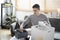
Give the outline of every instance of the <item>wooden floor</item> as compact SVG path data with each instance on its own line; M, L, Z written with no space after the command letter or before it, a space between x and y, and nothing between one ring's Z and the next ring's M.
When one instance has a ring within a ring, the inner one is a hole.
M10 30L2 29L0 29L0 40L10 40L11 36L9 35L11 35Z
M11 39L11 35L10 30L2 29L0 29L0 40L10 40ZM60 35L56 35L54 36L58 36ZM56 38L56 40L57 40L57 39ZM60 40L60 39L59 38L59 40Z

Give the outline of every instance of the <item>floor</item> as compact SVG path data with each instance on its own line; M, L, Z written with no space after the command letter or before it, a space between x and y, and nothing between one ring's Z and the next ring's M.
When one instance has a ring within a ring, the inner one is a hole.
M10 30L2 29L4 30L0 29L0 40L10 40L11 36Z
M2 29L0 29L0 40L10 40L11 39L11 35L10 30ZM57 40L58 40L58 39L54 39ZM60 39L59 39L59 40L60 40Z

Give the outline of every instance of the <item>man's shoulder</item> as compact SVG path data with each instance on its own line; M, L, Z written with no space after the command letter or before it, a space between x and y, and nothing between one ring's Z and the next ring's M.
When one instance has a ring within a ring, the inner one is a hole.
M42 16L47 17L45 14L41 14Z
M46 15L41 13L41 15L46 16Z
M34 15L33 14L28 17L33 17Z

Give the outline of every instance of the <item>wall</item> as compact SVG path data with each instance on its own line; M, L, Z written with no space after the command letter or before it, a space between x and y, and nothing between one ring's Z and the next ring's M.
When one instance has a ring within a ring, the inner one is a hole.
M33 14L33 12L29 12L23 11L16 11L16 18L20 20L24 20L25 15L26 16L31 16L29 15Z
M60 0L46 0L46 5L47 9L49 9L60 8ZM15 6L16 8L15 4L15 0L12 0L13 5L14 9L14 13L13 11L14 15L16 12L16 16L18 19L25 20L23 19L25 15L31 15L32 13L33 12L21 11L15 11ZM1 3L5 2L3 1L5 0L0 0L0 25L1 23ZM51 14L49 13L45 15L49 16L47 17L51 17ZM42 6L44 5L40 5ZM56 4L56 5L55 6L55 4ZM43 8L44 8L45 7L43 7Z
M26 15L29 16L33 14L33 12L21 11L16 11L16 18L20 20L24 20L24 18ZM47 16L47 17L51 17L51 12L50 12L47 14L43 13L45 12L40 12L43 14Z
M43 9L44 11L44 0L16 0L16 6L17 10L26 10L24 11L29 10L31 11L32 10L32 6L35 4L39 4L42 11Z
M54 10L60 8L60 0L46 0L46 9L48 10L51 9L49 10Z

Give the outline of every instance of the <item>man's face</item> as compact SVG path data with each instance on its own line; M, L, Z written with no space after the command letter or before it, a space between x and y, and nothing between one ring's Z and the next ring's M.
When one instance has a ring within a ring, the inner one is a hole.
M33 8L33 10L34 14L38 14L40 10L37 8Z

